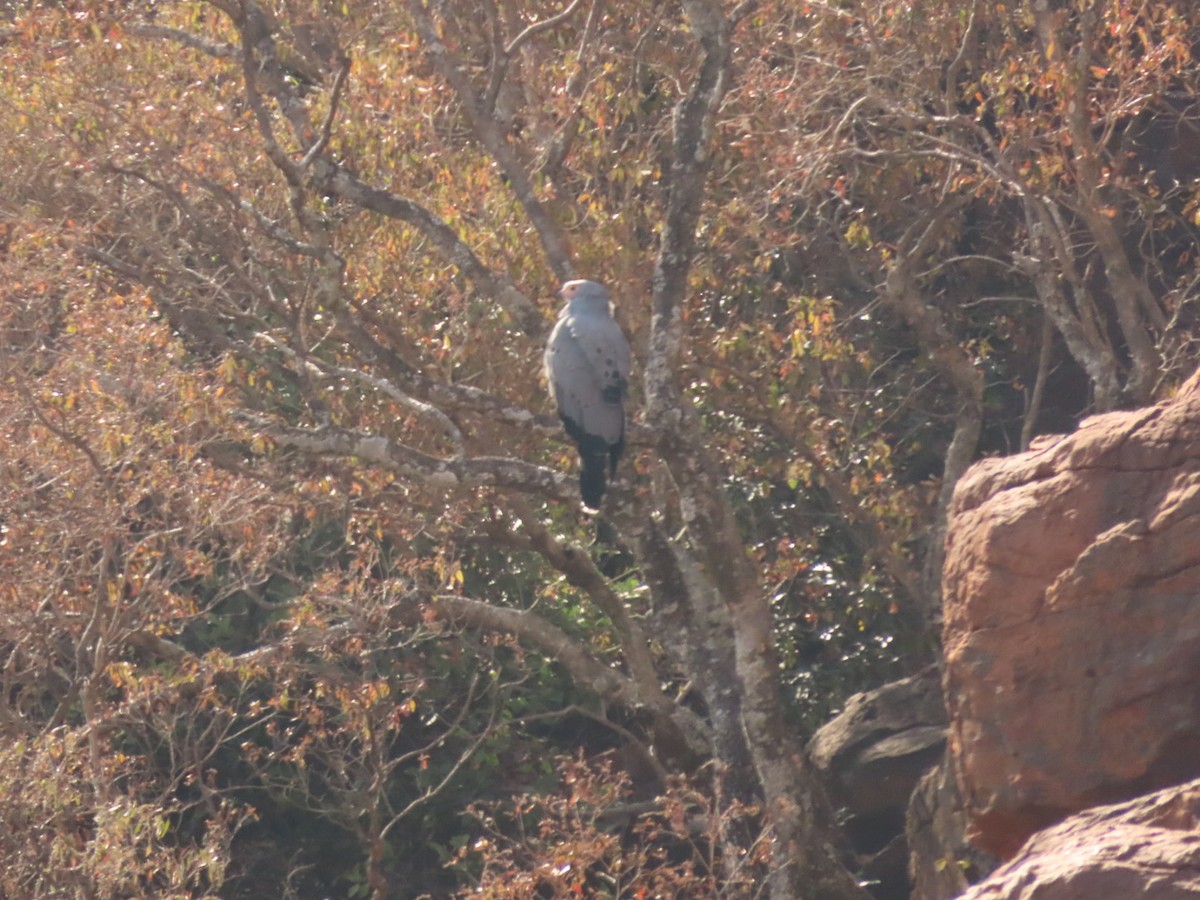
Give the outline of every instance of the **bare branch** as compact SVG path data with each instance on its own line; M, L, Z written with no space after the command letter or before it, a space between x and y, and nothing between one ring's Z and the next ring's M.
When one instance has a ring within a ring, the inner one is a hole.
M13 378L12 383L27 405L29 410L41 425L65 443L79 451L85 458L103 485L108 488L112 483L112 473L104 466L96 452L85 439L66 428L51 421L21 378Z
M966 198L952 198L944 202L929 215L913 223L900 241L885 278L884 298L916 334L922 348L954 389L956 401L954 432L943 463L942 479L926 560L925 574L926 614L929 622L936 623L940 616L940 581L949 506L955 486L975 456L983 421L983 381L974 363L953 334L942 312L922 295L914 268L916 262L927 257L944 236L947 225L966 202Z
M278 86L286 82L277 70L279 66L275 54L274 42L262 21L261 11L246 16L247 21L258 21L258 28L253 31L248 25L242 29L243 46L242 53L243 78L247 101L253 113L268 157L284 176L293 192L293 205L298 214L300 205L301 175L299 169L281 147L275 133L274 124L258 87L259 77L273 76L276 100L295 110L299 104L284 90ZM296 130L301 137L312 129L305 119ZM248 10L258 10L253 4L247 4Z
M460 459L466 451L462 432L445 413L433 405L419 400L403 392L388 380L351 367L338 366L308 355L303 355L287 345L264 333L259 333L256 338L284 354L294 361L320 375L341 377L356 381L378 390L407 408L432 421L449 437L455 447L454 459Z
M496 523L486 530L494 540L536 552L566 577L568 582L584 591L609 618L620 637L620 643L632 676L638 687L643 704L661 709L667 701L661 690L660 679L649 650L649 642L640 624L630 614L621 598L614 592L589 555L578 547L556 540L544 526L529 506L520 499L513 499L513 503L521 519L522 533Z
M463 625L516 636L535 646L544 654L562 664L569 672L575 683L593 692L606 701L631 709L639 708L638 688L632 680L593 658L584 647L556 626L530 611L497 606L458 595L439 595L433 599L430 608L438 617Z
M476 133L501 168L529 220L537 231L551 268L561 280L568 280L574 273L567 242L562 230L549 214L539 198L528 173L500 128L495 118L486 114L483 102L473 87L465 70L440 37L431 15L422 0L410 0L409 5L425 48L444 78L456 92Z
M464 766L468 763L483 744L493 736L495 723L495 710L493 710L486 727L482 728L466 749L459 753L455 762L437 783L423 790L390 818L387 823L379 832L380 841L386 839L393 829L414 811L437 797L452 783ZM443 734L422 748L404 753L389 761L388 770L396 768L404 763L428 753L443 744L451 734L461 729L464 720L472 708L478 676L471 678L466 698L461 703L458 714Z
M213 42L193 33L178 28L140 23L133 23L125 26L125 31L134 36L169 40L213 57L223 59L233 59L239 55L239 50L235 45Z
M356 458L418 480L431 487L447 490L463 487L491 486L535 493L558 500L579 500L576 479L558 471L509 458L482 457L439 459L381 436L332 427L313 430L276 426L263 422L257 422L263 433L280 446L312 454Z
M974 48L980 19L980 0L973 0L966 25L955 57L946 69L944 96L944 110L946 115L950 116L954 114L956 103L958 80L969 55Z
M429 377L408 364L396 351L380 343L355 316L339 309L337 324L340 333L354 349L366 359L378 366L405 390L444 409L468 411L486 417L495 422L523 429L533 429L546 434L558 436L563 432L558 417L535 413L526 407L507 399L469 385L449 383Z
M296 237L278 222L265 214L254 205L223 185L219 184L200 174L185 168L183 170L187 178L202 186L212 194L235 206L254 220L263 234L292 253L320 260L324 256L321 249Z
M565 95L576 101L566 121L560 126L544 151L544 160L537 171L544 173L552 180L556 178L577 134L582 115L582 105L580 101L586 90L589 67L589 51L602 19L605 0L593 0L579 43L576 67L565 83Z
M299 170L307 169L315 158L325 150L331 137L332 125L337 115L343 88L350 70L350 60L346 57L337 71L331 93L328 112L321 128L320 137L308 150L298 165Z
M254 0L247 0L238 7L224 2L212 2L227 14L241 33L244 84L248 103L253 112L269 158L283 174L292 191L292 207L298 218L304 220L302 171L308 173L315 190L334 195L361 208L412 225L433 242L480 292L495 299L527 335L540 336L546 327L538 308L503 274L491 271L444 220L418 203L388 191L368 186L355 175L325 154L350 63L345 59L333 86L329 111L319 133L313 126L306 105L286 76L276 54L275 43L265 15ZM259 90L260 81L284 115L304 156L294 163L279 143L270 113Z
M582 4L582 0L572 0L564 10L546 19L531 24L521 31L517 36L512 39L504 49L504 53L509 56L515 53L523 43L539 32L553 28L570 18Z
M545 332L546 324L536 305L510 281L505 274L493 271L484 265L475 253L443 219L414 201L391 192L369 186L352 173L325 157L317 157L313 167L313 177L321 188L364 209L413 225L433 242L483 294L493 297L527 335L539 336Z

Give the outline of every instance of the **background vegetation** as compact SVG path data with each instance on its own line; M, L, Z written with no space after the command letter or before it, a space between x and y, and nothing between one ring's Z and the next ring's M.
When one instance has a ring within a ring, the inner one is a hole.
M802 754L803 741L846 696L934 661L945 508L957 477L981 454L1014 452L1088 414L1165 397L1196 364L1200 152L1195 29L1186 4L1127 0L682 0L413 0L9 3L0 4L0 895L11 896L694 896L851 897L862 893L838 859L834 821ZM637 357L629 455L603 513L617 543L594 544L596 521L580 514L571 451L552 416L538 368L559 282L580 275L608 283Z

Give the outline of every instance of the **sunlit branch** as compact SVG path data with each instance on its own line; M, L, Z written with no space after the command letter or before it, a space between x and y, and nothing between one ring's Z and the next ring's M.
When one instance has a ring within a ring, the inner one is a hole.
M234 205L253 219L263 234L292 253L320 260L324 256L321 249L294 236L281 224L268 216L251 203L227 188L200 174L184 169L187 178L193 180L214 195L221 198Z
M523 43L539 32L553 28L570 18L582 4L582 0L572 0L564 10L546 19L535 22L528 26L512 39L504 49L504 53L509 56L515 53Z
M574 477L558 471L511 458L495 457L458 457L447 459L434 457L382 436L332 427L311 430L284 427L261 421L257 423L264 433L279 446L311 454L356 458L417 480L431 487L447 490L460 488L486 486L515 489L561 500L570 500L579 496Z
M124 26L124 30L134 36L169 40L213 57L223 59L231 59L238 57L239 49L233 45L213 42L193 33L177 28L140 23L132 23Z
M452 54L439 35L430 12L421 0L410 0L409 6L426 50L443 76L459 97L477 135L499 165L530 222L536 230L550 266L561 280L568 280L574 273L566 238L539 198L528 173L493 116L489 115L462 65Z
M341 65L336 74L330 97L328 112L321 128L320 137L308 150L298 165L301 170L308 168L316 157L323 152L328 145L332 131L332 126L338 113L342 92L351 67L349 58L344 58Z
M546 324L542 314L529 298L517 288L505 274L494 271L485 266L472 249L445 220L420 204L392 192L367 185L351 172L322 156L317 159L313 167L314 177L323 188L363 209L412 225L432 241L482 294L492 297L514 320L524 333L538 337L546 331Z
M328 377L335 376L353 380L376 389L403 406L434 422L450 438L455 448L455 459L461 458L465 451L464 440L461 431L447 415L437 407L406 394L390 381L355 368L334 365L315 357L300 354L292 348L265 333L259 333L256 338L283 353L295 362L308 368L314 372Z
M463 625L515 636L537 648L540 652L562 664L569 672L574 683L593 692L608 702L633 710L639 707L639 691L633 680L598 661L583 646L547 620L530 611L497 606L459 595L438 595L431 600L430 610L439 617Z
M660 687L660 679L649 650L649 642L640 624L631 614L589 555L579 547L554 538L529 506L519 498L513 498L512 503L521 519L520 531L498 522L484 527L490 537L497 542L537 553L566 577L568 582L584 591L612 623L620 637L620 643L631 674L638 686L646 706L660 706L665 700Z

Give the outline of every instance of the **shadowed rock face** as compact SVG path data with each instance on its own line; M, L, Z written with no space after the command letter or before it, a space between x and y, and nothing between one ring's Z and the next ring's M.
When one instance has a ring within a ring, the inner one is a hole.
M1013 860L993 873L988 879L961 896L960 900L1163 900L1183 900L1200 896L1200 782L1195 781L1126 803L1088 810L1040 833L1030 840Z
M968 843L967 838L970 822L963 809L954 772L954 760L947 754L938 766L924 776L912 795L906 818L906 839L910 850L909 873L912 889L909 900L952 900L959 897L968 886L996 868L1000 861Z
M856 857L856 869L862 873L873 896L882 900L910 897L911 885L908 875L908 849L904 826L905 811L914 788L923 775L942 757L945 743L945 713L937 670L932 668L923 673L850 697L841 713L817 731L807 749L811 760L824 777L832 800L844 810L847 837Z
M945 735L945 711L936 669L931 668L925 672L849 698L842 712L817 731L808 747L809 756L828 781L836 799L853 814L867 817L899 810L901 815L918 780L940 757Z
M976 845L1008 857L1036 830L1094 804L1128 797L1200 774L1200 374L1172 400L1150 408L1095 417L1070 436L1043 439L1026 454L976 464L959 483L951 511L944 580L944 683L950 720L949 745Z

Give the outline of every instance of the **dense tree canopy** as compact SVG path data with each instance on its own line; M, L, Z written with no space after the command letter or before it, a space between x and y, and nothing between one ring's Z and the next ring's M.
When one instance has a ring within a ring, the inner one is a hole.
M176 2L0 3L0 808L0 893L9 896L578 896L862 897L838 853L834 818L802 752L807 735L846 695L934 661L944 513L956 480L980 454L1013 452L1087 414L1164 397L1194 367L1200 197L1197 32L1183 4L1118 0L683 0L676 5L615 0L220 0ZM553 414L539 366L561 282L578 276L607 284L635 354L627 456L597 518L580 509L573 449Z

